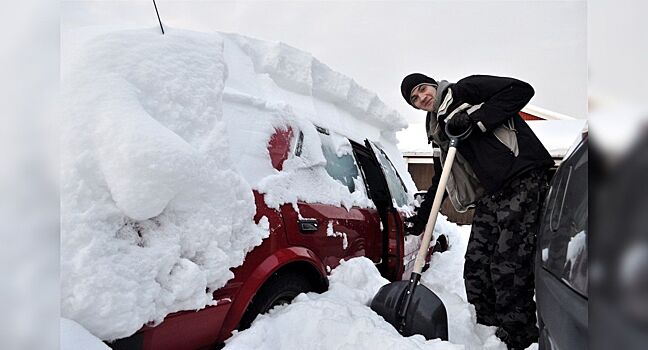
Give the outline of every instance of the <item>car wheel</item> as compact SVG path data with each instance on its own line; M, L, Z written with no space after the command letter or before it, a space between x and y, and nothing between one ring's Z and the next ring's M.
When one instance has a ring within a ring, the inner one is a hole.
M312 284L305 276L296 272L287 272L285 273L276 273L265 283L254 297L242 318L238 329L243 330L249 328L251 324L258 315L266 313L276 306L289 303L299 294L315 290Z

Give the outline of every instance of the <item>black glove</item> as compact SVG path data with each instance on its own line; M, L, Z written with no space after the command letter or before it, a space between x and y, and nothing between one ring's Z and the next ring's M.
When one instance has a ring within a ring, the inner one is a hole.
M424 232L432 207L438 184L440 180L441 170L440 161L439 159L435 159L437 166L435 166L435 175L433 178L432 184L428 189L419 208L416 209L414 216L405 219L404 225L406 234L415 235L420 235ZM444 199L448 196L447 191L444 191Z
M405 219L404 227L406 234L415 235L417 236L422 234L424 232L427 221L430 214L433 201L434 193L436 190L436 186L433 184L428 190L424 197L420 207L415 209L415 215Z
M470 126L473 122L467 112L464 111L456 113L452 118L447 121L449 132L455 135L459 135L466 131Z
M405 233L411 235L415 235L417 236L422 234L425 229L426 222L420 218L418 214L410 217L406 219L404 225Z

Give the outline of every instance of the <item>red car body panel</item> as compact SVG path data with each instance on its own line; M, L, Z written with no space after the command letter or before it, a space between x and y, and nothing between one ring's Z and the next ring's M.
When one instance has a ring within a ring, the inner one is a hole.
M307 247L314 251L323 264L331 269L336 267L341 259L347 259L353 257L364 256L377 263L380 259L380 252L376 246L380 241L380 221L376 210L354 207L349 210L331 205L298 203L299 213L297 213L291 205L283 205L281 210L287 232L287 240L291 245ZM314 232L304 233L300 232L298 225L299 217L317 220L318 230ZM335 236L330 236L331 229Z
M302 262L308 263L322 276L326 276L326 269L315 253L306 247L292 245L287 242L285 227L283 220L278 211L267 207L261 194L254 192L257 211L255 218L257 222L264 216L268 218L270 225L270 236L264 240L262 244L248 253L244 264L232 270L236 276L214 294L214 298L231 298L233 302L218 338L221 342L227 339L236 328L251 299L267 279L275 272L288 264Z
M162 323L154 327L147 326L143 328L137 333L142 335L142 348L149 349L164 350L187 349L185 348L199 349L217 343L218 339L216 330L223 322L232 303L228 300L224 300L219 302L216 306L210 306L199 311L185 311L172 314L167 316Z

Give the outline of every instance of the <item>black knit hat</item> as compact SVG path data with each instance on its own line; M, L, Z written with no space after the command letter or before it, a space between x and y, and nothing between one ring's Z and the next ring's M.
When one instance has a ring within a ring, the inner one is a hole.
M416 108L411 102L410 97L412 90L417 86L423 83L431 84L436 87L438 84L434 79L422 74L418 73L413 73L406 76L403 80L401 84L401 91L402 95L406 102Z

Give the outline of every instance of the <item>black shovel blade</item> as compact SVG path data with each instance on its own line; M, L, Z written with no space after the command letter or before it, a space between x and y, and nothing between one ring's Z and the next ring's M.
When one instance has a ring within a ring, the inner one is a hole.
M393 326L404 336L410 336L416 334L422 334L427 340L439 338L448 341L448 325L446 309L443 303L437 295L426 287L420 284L416 286L411 300L403 317L398 315L403 315L401 310L409 282L407 281L397 281L386 285L381 288L371 302L371 309L377 313Z

